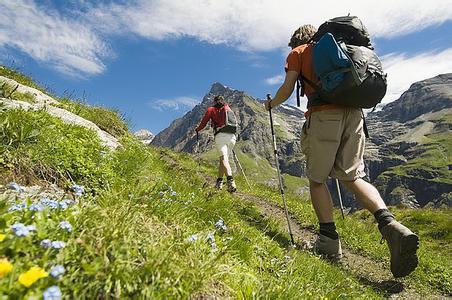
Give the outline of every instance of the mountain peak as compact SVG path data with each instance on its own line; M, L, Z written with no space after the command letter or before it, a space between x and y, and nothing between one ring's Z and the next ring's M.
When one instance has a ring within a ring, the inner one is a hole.
M214 82L211 87L209 94L213 94L215 95L220 94L224 94L231 89L224 85L219 82Z

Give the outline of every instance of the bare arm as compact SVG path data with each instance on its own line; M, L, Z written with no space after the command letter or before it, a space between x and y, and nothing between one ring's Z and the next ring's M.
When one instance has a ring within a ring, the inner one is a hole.
M288 99L292 93L294 89L295 84L299 76L299 73L295 71L287 71L286 74L285 79L283 83L278 90L274 97L271 101L271 106L274 107L279 105ZM270 101L266 101L265 104L266 108L269 109L269 105Z

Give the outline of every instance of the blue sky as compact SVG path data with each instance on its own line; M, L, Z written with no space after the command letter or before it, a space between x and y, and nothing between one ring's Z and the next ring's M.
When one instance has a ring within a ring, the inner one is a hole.
M452 72L452 4L450 0L425 1L403 0L387 2L381 1L320 1L282 0L278 1L262 0L194 0L190 1L176 0L94 1L76 0L60 1L0 0L0 63L18 68L59 96L70 94L78 98L85 97L88 103L118 108L130 122L132 130L145 128L157 133L197 104L208 91L212 83L218 81L232 88L245 91L255 97L264 97L266 93L275 93L282 79L284 61L288 51L287 43L294 29L308 22L318 27L326 19L348 13L359 16L371 32L372 40L389 76L389 90L383 102L393 101L414 82L446 72Z

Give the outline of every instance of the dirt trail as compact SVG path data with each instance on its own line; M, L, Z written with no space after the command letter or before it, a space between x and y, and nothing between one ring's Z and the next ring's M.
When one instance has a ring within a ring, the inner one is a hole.
M353 274L363 285L368 286L382 293L385 297L393 299L397 298L406 299L447 299L443 296L430 295L428 296L419 294L417 291L405 285L402 279L395 279L390 272L389 262L377 262L365 256L356 253L347 248L342 245L343 256L340 262L331 262L337 265ZM284 209L258 197L251 195L237 192L235 195L242 200L254 203L264 217L277 219L283 227L281 231L287 231L287 221L285 216ZM304 227L298 222L294 216L289 215L289 220L294 238L297 248L312 252L312 246L317 236L316 232L312 229ZM289 246L289 239L285 243L282 242L283 246Z
M447 299L447 297L440 295L423 295L404 283L402 279L395 279L390 272L389 262L380 262L376 261L352 251L342 245L343 256L340 262L332 262L353 275L365 286L367 286L377 291L387 298L392 299ZM256 196L240 192L233 193L239 199L255 204L260 213L263 218L272 218L278 220L281 225L280 232L287 232L287 221L285 216L284 209L263 199ZM312 252L312 246L316 238L317 234L312 228L303 227L294 216L289 214L289 220L294 238L297 248L306 251ZM203 179L204 183L204 187L214 186L216 179L195 170L197 176ZM161 157L170 165L174 167L181 166L171 157L163 155ZM290 240L275 240L283 247L290 247Z

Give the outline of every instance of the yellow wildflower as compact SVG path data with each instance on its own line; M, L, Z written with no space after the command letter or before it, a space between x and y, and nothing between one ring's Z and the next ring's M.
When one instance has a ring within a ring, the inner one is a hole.
M6 235L4 234L0 234L0 242L4 241L6 237Z
M13 265L6 259L0 259L0 278L2 278L6 275L12 271L13 267Z
M30 287L33 283L42 278L48 277L48 273L43 269L35 266L35 267L30 268L27 272L21 274L18 279L21 284L26 287Z

